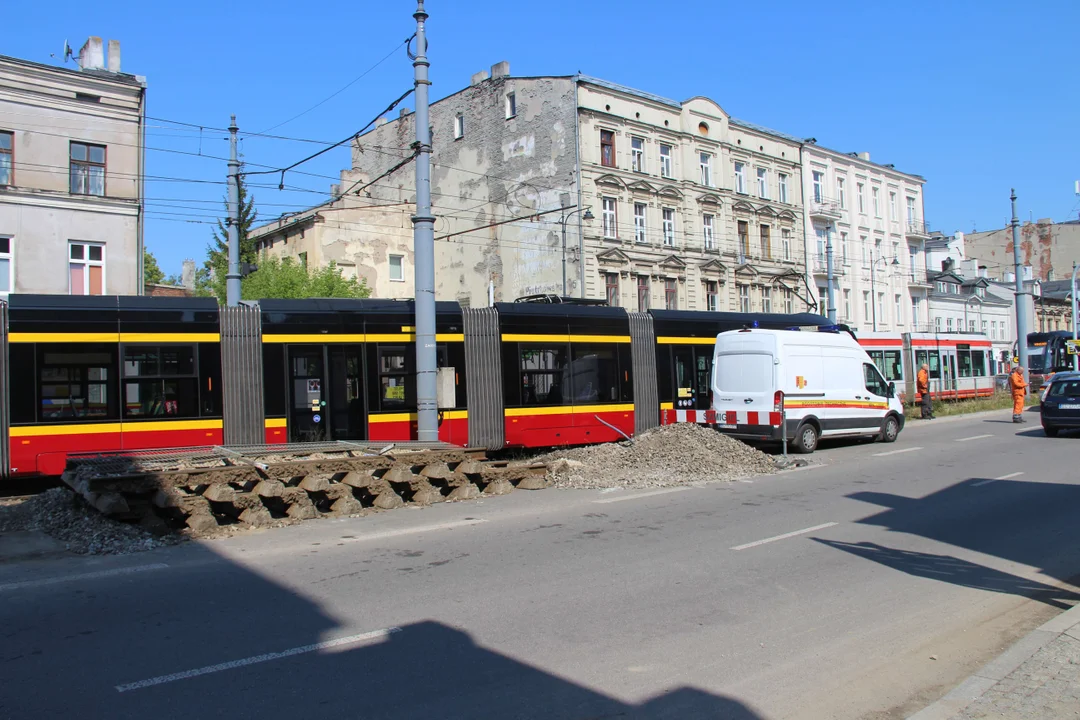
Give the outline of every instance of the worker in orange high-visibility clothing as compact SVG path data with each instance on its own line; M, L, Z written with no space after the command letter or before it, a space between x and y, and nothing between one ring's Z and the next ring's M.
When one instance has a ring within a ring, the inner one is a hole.
M929 366L925 362L921 367L917 374L917 390L921 396L921 415L922 419L933 419L933 412L929 381Z
M1011 389L1013 401L1013 423L1019 423L1025 422L1022 416L1024 405L1024 399L1028 385L1024 378L1024 368L1018 365L1013 370L1009 377L1009 384Z

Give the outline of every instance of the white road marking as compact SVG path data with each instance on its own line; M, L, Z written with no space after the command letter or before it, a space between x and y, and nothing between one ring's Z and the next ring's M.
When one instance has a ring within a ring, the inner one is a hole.
M764 539L741 545L735 546L729 549L736 551L747 549L773 542L809 533L838 525L837 521L827 523L808 528L803 529Z
M373 631L309 645L297 647L280 652L264 654L201 668L155 677L140 681L115 686L116 690L121 693L222 671L244 667L250 665L341 646L358 644L376 640L383 640L393 633L401 631L397 626L385 629Z
M973 436L959 439L955 439L954 442L963 442L994 437L992 434L983 434L981 435Z
M882 457L911 452L924 449L923 447L919 446L910 447L901 449L883 452L872 454L876 457Z
M690 488L684 487L674 487L638 493L631 495L623 496L600 500L594 500L593 503L600 504L605 504L642 498L687 490Z
M1006 480L1017 477L1024 474L1024 471L1019 471L996 478L985 480L972 484L972 487L978 487L1002 480Z
M466 520L443 522L443 523L376 532L345 539L346 542L359 542L385 539L412 534L471 526L487 522L487 520L476 518Z
M159 563L145 565L113 569L95 572L55 577L42 579L0 584L0 592L35 587L45 586L74 581L96 579L169 568L167 564Z

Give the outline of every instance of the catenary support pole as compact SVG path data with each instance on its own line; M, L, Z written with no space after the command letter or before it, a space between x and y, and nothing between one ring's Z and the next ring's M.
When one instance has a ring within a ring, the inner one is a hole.
M412 219L414 226L416 377L418 421L418 440L428 442L438 441L438 413L436 391L435 281L434 254L434 219L431 209L430 167L431 147L428 100L429 88L425 22L428 17L423 0L419 0L414 17L416 21L416 54L413 63L414 67L416 107L415 112L417 153L415 173L416 195L416 211Z
M240 251L239 226L239 163L237 153L237 128L235 115L233 115L229 126L230 140L230 154L228 164L227 187L228 213L227 229L228 261L226 280L226 300L228 306L237 306L241 298Z
M1022 273L1020 248L1021 244L1019 223L1016 212L1016 201L1015 188L1011 192L1011 204L1012 216L1011 220L1015 278L1015 298L1018 356L1020 366L1024 368L1025 379L1029 379L1027 338L1027 309L1026 294Z
M870 300L872 311L872 328L875 333L877 330L877 320L876 316L877 304L877 300L875 282L877 260L873 257L873 250L871 250L871 266L870 270L871 290L871 295Z
M1078 316L1077 279L1080 266L1074 260L1074 264L1070 288L1072 315L1072 320L1074 347L1074 353L1079 349L1076 346L1078 338L1078 327L1077 329ZM1074 371L1080 371L1080 352L1073 355Z
M834 325L837 323L837 316L835 300L834 256L833 246L834 224L830 223L827 228L826 239L826 259L827 281L827 316L830 323Z

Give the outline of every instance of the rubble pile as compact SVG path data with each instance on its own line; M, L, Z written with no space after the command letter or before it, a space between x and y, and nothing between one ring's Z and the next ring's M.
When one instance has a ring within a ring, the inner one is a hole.
M685 423L657 427L639 435L631 442L612 443L556 451L537 459L549 464L549 478L555 487L582 489L624 488L631 489L665 487L705 482L726 481L745 476L771 473L777 470L775 462L769 455L707 427Z

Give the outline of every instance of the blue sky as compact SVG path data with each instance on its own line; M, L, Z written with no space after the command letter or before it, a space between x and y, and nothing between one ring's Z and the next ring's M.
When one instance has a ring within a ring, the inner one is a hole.
M434 99L461 89L473 73L505 58L515 75L571 74L578 71L676 99L708 95L733 115L844 151L869 151L873 159L926 177L926 220L943 231L1001 228L1009 214L1009 187L1016 186L1020 218L1076 218L1080 204L1072 185L1080 176L1075 38L1080 21L1080 3L972 1L701 3L592 3L552 0L542 4L465 0L428 0ZM65 38L77 50L90 34L122 41L123 71L147 76L149 121L147 173L167 180L147 182L147 244L167 273L178 272L185 256L201 262L224 191L224 182L225 162L180 153L227 156L224 128L233 112L243 133L265 131L293 138L332 141L347 137L412 84L412 66L399 44L414 31L415 0L304 3L263 1L161 3L56 1L10 3L0 54L58 64ZM256 187L257 208L266 217L319 203L350 157L342 147L301 168L322 177L289 175L287 191ZM246 161L273 166L288 164L320 147L309 143L246 137L241 144ZM278 126L343 88L392 52L389 58L335 97L297 119Z

